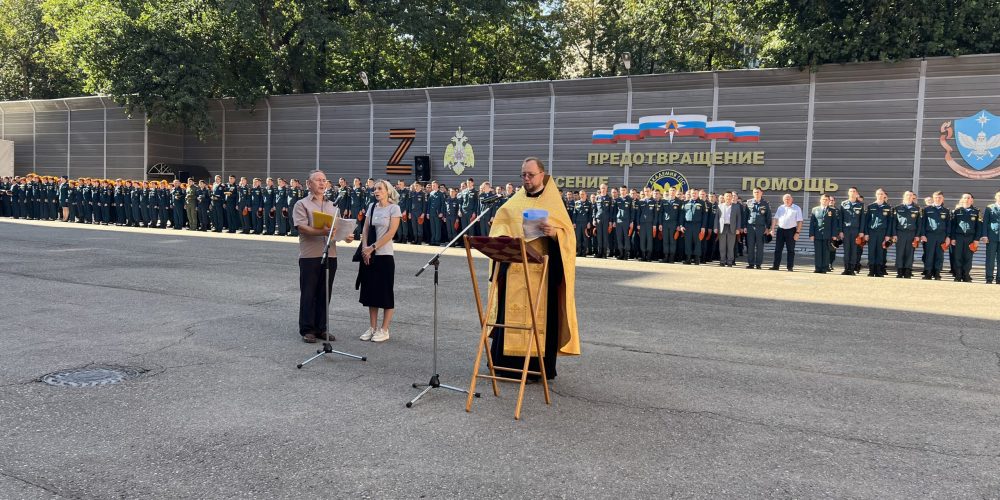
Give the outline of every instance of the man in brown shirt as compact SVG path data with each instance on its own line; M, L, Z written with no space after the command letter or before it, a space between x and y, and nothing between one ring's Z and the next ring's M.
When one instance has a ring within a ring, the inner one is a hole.
M292 217L294 225L299 231L300 300L299 330L304 342L314 343L318 340L335 340L334 335L329 334L327 309L332 285L337 269L336 242L332 241L325 270L321 262L327 236L331 228L327 225L320 229L313 228L313 212L321 212L332 215L336 221L337 212L336 205L323 197L329 183L325 175L321 170L313 170L307 180L308 196L300 200L295 204ZM322 287L324 271L329 271L326 291ZM353 235L348 235L346 242L353 242Z

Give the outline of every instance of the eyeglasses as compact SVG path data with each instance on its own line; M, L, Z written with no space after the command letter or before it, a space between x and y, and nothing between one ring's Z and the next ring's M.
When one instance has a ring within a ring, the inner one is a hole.
M531 179L541 174L540 172L538 173L529 173L523 172L521 173L520 174L520 178L525 179Z

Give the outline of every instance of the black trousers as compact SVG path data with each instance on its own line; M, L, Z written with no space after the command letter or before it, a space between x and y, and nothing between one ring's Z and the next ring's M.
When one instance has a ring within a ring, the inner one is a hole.
M322 287L324 271L320 258L299 258L300 274L300 296L299 333L303 336L310 333L317 335L328 333L328 317L326 305L323 301L325 296L328 303L337 268L337 258L328 258L327 265L329 272L329 278L325 295Z
M787 269L793 269L794 264L795 248L796 241L794 238L796 228L785 229L778 227L775 237L775 246L773 267L779 267L780 265L783 247L787 247L788 254L787 261Z

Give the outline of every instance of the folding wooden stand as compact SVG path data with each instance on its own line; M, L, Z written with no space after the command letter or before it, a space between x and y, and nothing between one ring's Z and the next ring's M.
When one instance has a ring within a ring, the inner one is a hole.
M490 379L495 397L500 395L497 381L520 383L514 418L519 420L528 375L538 375L541 379L546 405L551 403L543 356L542 343L537 326L538 310L548 271L548 256L543 256L526 246L524 239L507 237L465 236L464 241L481 327L481 331L467 400L466 411L471 411L476 384L479 378ZM501 263L522 264L524 279L527 285L528 305L531 315L531 324L511 324L505 317L505 323L488 323L488 314L495 306L493 296L489 297L484 311L472 257L472 247L492 259L491 266L495 276ZM525 351L523 367L520 369L495 366L490 352L489 335L493 327L530 331L531 339ZM528 271L528 265L542 265L542 276L534 295ZM479 373L484 350L486 354L489 375ZM529 362L532 357L537 358L540 371L529 371ZM496 376L496 370L520 374L520 378ZM548 332L548 334L558 334L558 332Z

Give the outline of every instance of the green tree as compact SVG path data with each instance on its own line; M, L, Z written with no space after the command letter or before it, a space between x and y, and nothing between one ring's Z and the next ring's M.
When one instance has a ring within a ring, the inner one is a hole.
M25 99L41 99L80 95L82 91L80 77L73 67L52 48L57 39L55 30L42 21L42 11L38 0L0 0L0 100Z
M870 61L889 61L915 57L1000 52L1000 0L973 0L958 2L943 0L792 0L786 2L769 2L764 10L766 16L775 22L777 28L763 54L766 64L778 66L814 66L819 64Z

